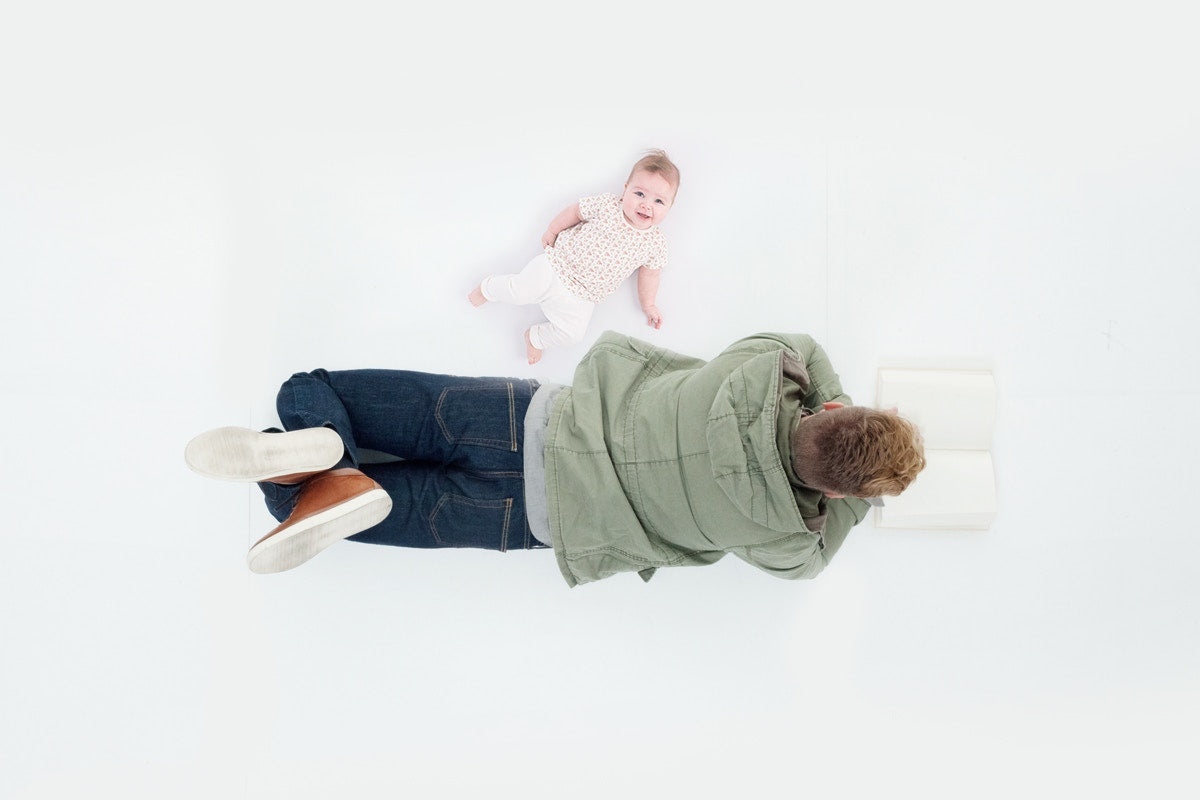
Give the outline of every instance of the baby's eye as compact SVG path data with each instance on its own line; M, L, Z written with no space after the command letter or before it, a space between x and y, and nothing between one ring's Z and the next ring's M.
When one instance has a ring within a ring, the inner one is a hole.
M641 191L636 191L635 189L635 195L639 197L644 197L644 193Z
M661 205L664 205L664 201L660 198L655 200L655 202Z

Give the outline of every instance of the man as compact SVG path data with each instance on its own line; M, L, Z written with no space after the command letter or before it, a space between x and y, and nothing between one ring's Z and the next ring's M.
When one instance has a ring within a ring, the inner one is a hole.
M892 413L851 407L821 346L805 335L761 334L737 341L708 363L608 331L585 355L568 387L521 379L471 378L387 370L298 373L282 385L276 405L286 432L223 428L202 434L188 443L184 458L194 470L213 478L259 481L270 511L282 523L253 546L247 557L254 572L277 572L297 566L340 539L413 547L479 547L499 550L553 547L561 571L570 587L632 570L648 581L658 567L710 564L730 553L779 578L808 578L817 575L868 509L867 497L900 493L925 465L920 435L912 423ZM387 453L395 459L368 464L363 451Z

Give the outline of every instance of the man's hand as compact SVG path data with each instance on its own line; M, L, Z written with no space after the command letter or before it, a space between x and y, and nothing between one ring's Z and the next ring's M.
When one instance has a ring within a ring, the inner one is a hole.
M651 305L643 308L644 313L646 314L647 324L655 329L660 329L663 321L662 315L656 305Z

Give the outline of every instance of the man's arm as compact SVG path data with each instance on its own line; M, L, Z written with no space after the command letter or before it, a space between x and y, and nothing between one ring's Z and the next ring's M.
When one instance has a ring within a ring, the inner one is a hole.
M796 353L805 366L810 382L810 387L804 398L804 404L812 409L825 402L839 402L851 406L851 401L842 388L840 380L823 348L812 337L805 334L761 333L734 342L725 352L739 351L766 352L783 348Z
M868 503L858 498L849 497L838 499L828 499L825 507L826 515L820 534L793 534L776 541L750 547L732 548L729 552L769 574L784 579L807 579L816 577L839 550L850 530L864 519L870 507Z
M806 579L815 577L824 567L826 562L820 551L820 537L816 534L791 534L776 541L748 547L735 547L728 551L750 564L776 577L784 579Z
M828 499L826 505L826 518L822 538L824 546L821 552L822 560L828 563L840 549L849 532L865 518L871 506L864 500L854 497L846 497L835 499Z

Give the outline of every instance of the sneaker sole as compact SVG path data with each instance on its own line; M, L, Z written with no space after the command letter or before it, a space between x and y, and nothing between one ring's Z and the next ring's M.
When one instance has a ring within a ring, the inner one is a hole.
M260 574L269 574L290 570L304 563L331 545L382 522L390 513L392 506L391 499L383 489L373 489L298 522L294 525L256 544L247 554L247 562L251 571Z
M258 482L290 474L321 471L333 467L343 456L344 446L340 436L329 428L311 428L282 433L263 433L246 428L225 427L207 431L192 439L185 448L185 461L192 470L204 476L221 480Z

